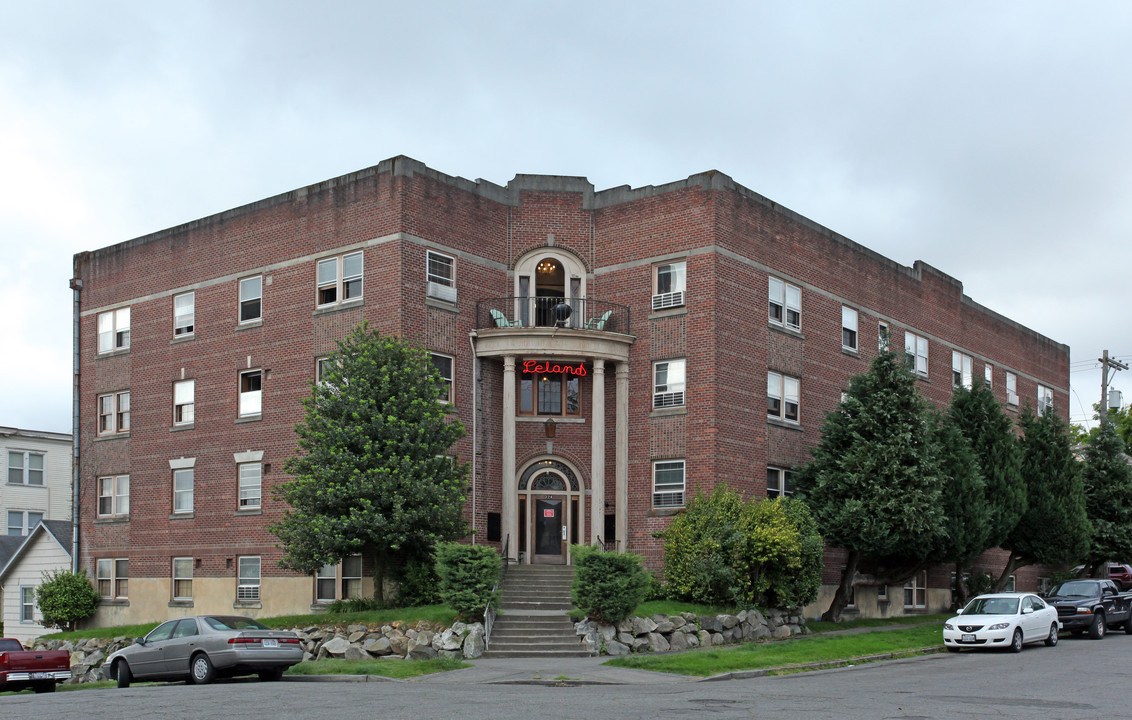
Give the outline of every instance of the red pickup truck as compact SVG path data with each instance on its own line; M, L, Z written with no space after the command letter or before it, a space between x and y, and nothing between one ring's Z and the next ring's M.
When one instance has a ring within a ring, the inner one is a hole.
M18 639L0 638L0 692L11 691L18 691L31 688L37 693L55 691L56 683L71 678L70 653L66 651L25 651Z

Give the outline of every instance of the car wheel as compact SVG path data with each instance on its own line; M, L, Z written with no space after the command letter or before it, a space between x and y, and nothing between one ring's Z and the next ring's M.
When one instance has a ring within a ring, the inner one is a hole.
M1009 650L1014 653L1018 653L1022 651L1023 645L1023 634L1020 628L1017 628L1014 633L1011 645L1009 646Z
M1093 639L1102 639L1105 635L1107 631L1106 619L1103 612L1098 612L1095 616L1092 624L1089 629L1089 637Z
M128 663L124 660L119 660L116 666L117 688L128 688L131 682L132 676Z
M1052 623L1049 634L1045 640L1045 645L1049 647L1057 646L1058 640L1058 628L1056 623Z
M194 684L207 684L211 682L215 679L215 670L208 656L202 652L193 656L190 662L190 673L191 679Z
M271 669L262 671L258 673L258 676L261 681L268 682L276 682L281 680L285 669L277 668L273 668Z
M48 693L55 692L56 688L56 684L53 680L48 682L36 683L33 687L35 693Z

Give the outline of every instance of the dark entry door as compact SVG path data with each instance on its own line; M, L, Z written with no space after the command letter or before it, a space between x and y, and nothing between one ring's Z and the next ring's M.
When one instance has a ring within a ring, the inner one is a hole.
M564 525L564 502L559 499L537 499L535 510L535 562L558 563L564 562L562 547L562 532Z

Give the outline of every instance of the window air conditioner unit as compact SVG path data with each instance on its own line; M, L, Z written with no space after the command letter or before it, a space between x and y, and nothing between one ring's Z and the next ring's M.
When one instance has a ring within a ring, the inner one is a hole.
M427 287L427 292L428 296L440 299L449 302L455 303L457 300L457 289L453 286L449 286L429 281Z
M652 296L652 309L655 311L675 307L679 307L685 305L684 296L684 291L677 291L673 292L660 294Z
M260 600L260 587L257 585L239 585L237 591L237 600Z
M674 407L679 407L684 405L684 391L676 392L654 393L654 409Z
M1019 399L1017 394L1013 392L1007 392L1007 400L1008 404L1013 405L1018 405Z

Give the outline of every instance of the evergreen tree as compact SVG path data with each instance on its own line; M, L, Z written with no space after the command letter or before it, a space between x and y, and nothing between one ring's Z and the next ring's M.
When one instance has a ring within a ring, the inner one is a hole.
M461 422L448 417L448 406L437 399L440 379L425 351L361 325L339 344L320 382L312 384L312 395L305 400L305 420L297 426L299 453L288 460L285 467L294 478L280 486L276 494L292 506L272 528L286 554L280 566L306 573L358 552L374 561L375 596L384 600L384 575L390 561L432 546L437 540L458 537L466 531L462 519L467 467L446 454L464 432Z
M1114 423L1106 421L1089 441L1085 451L1085 460L1081 468L1088 514L1093 528L1092 540L1086 563L1092 566L1094 572L1107 561L1124 561L1132 556L1132 469L1124 452L1125 446Z

